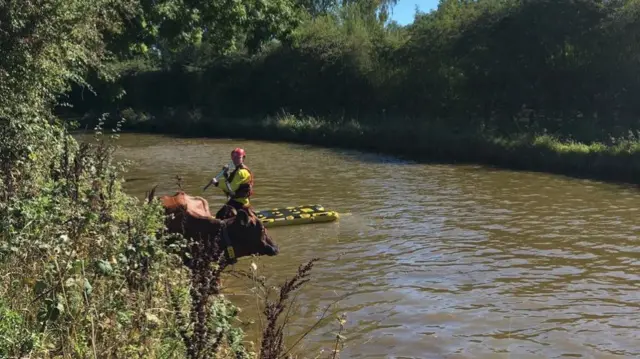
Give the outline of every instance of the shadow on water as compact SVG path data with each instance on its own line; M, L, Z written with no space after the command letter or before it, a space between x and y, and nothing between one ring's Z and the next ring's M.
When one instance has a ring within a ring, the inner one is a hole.
M167 141L180 140L198 140L204 143L213 140L217 142L236 142L251 141L284 145L305 150L312 150L321 148L333 153L338 157L359 162L365 164L375 164L404 166L411 165L456 165L465 171L492 173L500 172L531 173L563 179L584 181L588 183L600 183L612 185L617 188L625 190L631 189L640 190L640 178L622 178L613 171L609 172L589 173L585 171L577 171L557 169L551 170L541 170L528 165L526 159L514 159L502 164L492 164L469 160L456 160L446 156L431 157L420 154L405 154L401 153L391 154L378 151L372 146L349 145L344 143L325 144L320 141L314 141L310 144L301 139L271 140L263 140L260 135L252 134L242 137L216 136L188 133L170 134L160 131L128 130L120 134L148 136L149 135L166 139ZM73 132L82 136L91 136L93 131L85 129ZM151 178L130 178L127 182L154 180ZM145 146L146 142L142 141L138 146ZM200 184L193 184L202 187Z
M432 158L420 157L420 155L387 154L373 150L359 150L346 147L329 147L321 145L316 146L325 148L339 156L345 157L365 163L403 165L414 165L418 164L427 165L457 165L469 171L492 173L500 172L529 173L534 173L543 176L561 178L569 180L580 180L589 183L598 183L609 184L621 189L631 189L640 190L640 178L628 179L621 179L614 171L607 173L589 173L585 171L552 171L533 168L526 163L526 159L515 159L507 165L500 165L481 163L477 161L467 160L458 160L442 158ZM315 145L308 145L306 146L312 147Z
M349 145L344 143L338 143L326 144L321 141L291 138L283 139L264 139L264 135L252 134L232 137L225 135L203 135L200 133L191 132L179 133L169 133L165 131L145 130L140 130L130 129L120 133L126 134L151 135L171 139L195 140L238 141L236 142L250 141L297 146L300 148L323 148L342 156L346 154L352 158L365 163L419 164L439 164L443 165L461 163L473 163L472 161L464 162L443 158L432 158L418 155L414 156L397 154L393 154L377 151L375 146L365 146L358 144ZM91 135L92 131L88 131L82 135Z
M304 148L324 148L340 156L344 156L364 163L410 165L414 164L435 165L454 165L473 166L492 171L509 171L531 173L548 174L570 179L591 180L618 185L622 188L631 188L640 189L640 178L622 176L615 171L593 171L584 168L574 169L569 163L565 166L555 166L545 169L540 169L530 163L529 158L480 158L472 155L469 160L451 153L431 154L426 153L401 151L396 153L391 153L378 150L378 145L343 141L333 141L317 138L295 138L288 136L271 140L264 140L264 135L251 133L244 136L231 138L227 135L211 136L204 136L195 134L171 134L170 137L188 139L209 139L235 141L252 141L295 145ZM142 131L133 131L133 133L150 133ZM169 137L169 135L162 133L161 135Z
M555 173L551 173L547 171L524 168L511 167L507 168L491 165L472 163L467 163L464 168L465 171L483 173L492 173L507 172L536 174L543 177L564 179L566 180L583 182L588 185L591 184L603 184L610 185L618 189L627 190L631 189L636 190L640 190L640 179L638 179L639 183L631 183L627 181L616 178L615 175L606 176L608 175L600 176L591 174L577 173L569 174Z
M312 135L301 135L282 133L271 133L265 134L266 129L262 131L242 131L242 137L230 136L230 129L223 129L217 130L206 128L199 130L193 128L185 129L177 133L155 128L146 129L128 129L122 133L139 134L151 134L167 138L196 140L261 141L273 143L284 143L301 146L308 148L319 147L328 149L332 152L366 163L392 164L403 165L417 164L436 165L477 165L481 168L492 171L505 170L546 174L550 174L567 178L599 181L614 184L626 189L630 185L636 189L640 189L640 178L629 173L622 174L617 171L595 170L579 166L575 169L571 163L547 165L540 158L528 159L529 153L515 154L511 157L497 155L484 156L466 153L464 148L459 151L450 149L445 149L439 153L427 153L398 150L392 153L379 151L380 146L376 143L368 144L355 138L351 141L343 139L329 139ZM92 132L87 127L76 132L88 135ZM264 140L265 136L274 138L271 140ZM212 135L203 135L203 133L212 133Z
M418 154L413 155L401 154L390 154L370 149L356 149L351 146L337 145L331 146L319 144L304 144L297 141L265 141L263 142L286 144L304 149L323 148L339 157L346 158L366 164L407 165L458 165L470 171L491 173L500 172L531 173L570 180L581 180L590 183L607 183L621 189L631 189L640 190L640 178L631 181L619 178L614 172L606 173L588 173L577 171L552 171L535 169L527 165L526 160L516 158L507 165L497 165L468 160L457 160L444 158L431 158L422 156ZM257 139L245 139L259 142L264 141Z

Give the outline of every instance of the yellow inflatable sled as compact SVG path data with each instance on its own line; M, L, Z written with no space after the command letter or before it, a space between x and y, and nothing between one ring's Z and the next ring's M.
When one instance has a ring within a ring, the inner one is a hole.
M306 205L294 207L276 208L268 210L256 211L256 214L262 223L268 228L273 227L304 224L328 222L334 221L339 218L339 214L334 211L328 211L319 205Z

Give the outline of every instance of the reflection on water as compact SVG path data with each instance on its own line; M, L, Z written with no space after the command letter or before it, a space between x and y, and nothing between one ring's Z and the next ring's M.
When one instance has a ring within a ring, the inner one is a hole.
M591 182L537 174L487 170L470 166L421 165L378 156L289 144L227 140L183 139L144 135L122 135L120 155L136 163L127 174L126 190L140 197L157 183L159 194L175 192L175 175L184 177L184 188L192 195L203 195L202 188L229 158L230 150L240 145L248 151L247 163L256 175L256 196L254 202L256 209L317 203L344 214L339 222L270 229L282 249L280 256L257 259L262 273L278 284L291 277L302 263L313 257L323 258L314 268L312 279L300 292L287 341L293 342L317 320L325 307L341 296L347 296L328 311L330 316L347 313L345 358L411 357L416 358L640 358L640 243L637 239L639 194L633 190ZM248 281L226 276L227 294L242 308L245 320L259 312ZM321 324L304 342L308 357L332 348L338 323L332 319ZM216 188L204 193L214 213L224 200ZM258 339L257 322L246 329L253 341ZM252 259L244 259L234 267L245 270Z

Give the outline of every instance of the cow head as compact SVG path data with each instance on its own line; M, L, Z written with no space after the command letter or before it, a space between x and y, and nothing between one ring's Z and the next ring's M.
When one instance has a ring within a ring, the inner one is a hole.
M275 242L268 233L262 222L258 220L256 216L249 210L239 210L235 216L222 220L222 222L227 229L231 246L233 246L236 256L241 257L252 255L264 255L273 256L279 254L279 249Z

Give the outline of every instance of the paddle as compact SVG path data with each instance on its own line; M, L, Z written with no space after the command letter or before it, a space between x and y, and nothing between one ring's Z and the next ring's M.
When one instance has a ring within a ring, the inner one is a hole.
M232 161L228 163L230 164L225 165L221 171L214 177L217 179L218 179L224 174L225 170L228 170L233 163ZM203 192L207 190L208 187L212 184L213 184L213 180L210 180L208 184L203 188Z

